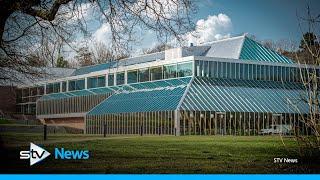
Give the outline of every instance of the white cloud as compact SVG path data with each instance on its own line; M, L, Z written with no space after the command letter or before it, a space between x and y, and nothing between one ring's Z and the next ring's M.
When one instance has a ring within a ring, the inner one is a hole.
M194 32L191 32L185 35L186 41L189 43L194 43L198 44L208 42L225 38L230 37L230 32L232 28L232 24L231 19L226 15L221 13L217 15L209 15L206 19L202 19L198 20L196 24L196 28Z
M69 3L68 6L63 6L59 11L64 17L64 18L68 19L69 23L73 23L78 20L81 19L85 21L87 21L91 20L96 16L95 12L97 12L97 7L95 7L93 3L83 3L77 6L76 7L73 3Z
M103 43L107 45L110 44L111 36L111 29L109 25L110 24L104 23L92 34L93 41L99 42Z

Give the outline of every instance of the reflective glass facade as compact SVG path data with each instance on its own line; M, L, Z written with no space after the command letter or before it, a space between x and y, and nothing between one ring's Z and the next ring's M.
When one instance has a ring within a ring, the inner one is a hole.
M138 82L138 70L131 70L133 71L128 71L127 74L127 83L129 84L130 83L134 83Z
M104 87L106 86L106 79L104 74L103 76L101 76L91 77L87 78L87 88L91 88Z
M80 79L78 80L72 80L68 82L69 85L68 90L70 91L81 90L85 88L85 79Z
M300 82L301 79L299 74L306 74L308 70L305 68L299 69L298 67L291 67L276 65L255 64L241 63L228 62L214 61L196 61L195 66L195 75L197 76L217 78L233 79L254 80L278 81L285 82L289 81L290 82Z
M125 72L120 72L116 74L116 85L121 85L125 83Z

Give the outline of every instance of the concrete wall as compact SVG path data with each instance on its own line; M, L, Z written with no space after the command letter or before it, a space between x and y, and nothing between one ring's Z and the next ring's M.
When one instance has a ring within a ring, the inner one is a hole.
M46 119L44 120L46 124L50 125L61 126L70 127L84 130L84 118L82 117L73 117L71 118L58 118Z

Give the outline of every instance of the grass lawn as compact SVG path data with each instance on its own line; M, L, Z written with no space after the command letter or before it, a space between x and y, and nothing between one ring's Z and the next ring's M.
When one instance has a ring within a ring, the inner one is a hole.
M30 134L11 134L6 133L1 135L4 142L11 145L6 147L7 155L3 162L9 162L6 164L0 163L1 172L47 173L157 173L320 173L320 164L309 164L301 162L296 151L296 144L292 139L288 138L284 139L286 147L283 146L279 136L250 137L242 136L238 137L234 136L183 136L179 137L167 136L132 136L110 137L104 138L100 136L70 135L49 135L48 141L44 143L40 135ZM19 160L19 151L29 149L28 142L34 142L37 144L43 144L46 150L53 154L54 147L62 147L68 150L90 150L90 159L86 160L56 160L53 155L42 162L31 167L28 164L28 160ZM298 158L299 164L275 164L272 159L277 157ZM16 158L16 161L10 160Z
M11 121L6 119L0 118L0 124L12 124L12 122Z

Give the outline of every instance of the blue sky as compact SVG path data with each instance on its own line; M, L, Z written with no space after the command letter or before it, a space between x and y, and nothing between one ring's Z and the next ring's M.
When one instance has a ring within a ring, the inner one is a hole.
M306 5L308 1L311 8L311 12L317 15L320 13L320 1L318 0L309 1L303 0L206 0L202 1L200 0L198 4L199 8L199 11L195 18L198 19L205 18L210 15L222 13L228 16L232 22L232 26L231 35L235 35L246 32L257 37L257 38L262 40L267 39L278 40L283 39L300 40L301 36L301 32L298 25L299 23L297 16L296 17L297 12L302 15L304 15L306 11Z
M192 37L185 33L186 41L196 44L239 35L246 33L253 35L259 40L271 40L275 41L286 40L296 43L297 47L302 36L302 32L299 28L299 21L297 16L297 12L301 16L305 16L306 12L307 3L309 3L312 13L318 15L320 12L320 0L197 0L198 11L193 17L196 27L197 38ZM110 27L104 23L99 23L93 20L88 25L89 31L91 32L93 40L102 42L107 45L110 44ZM158 42L154 32L146 30L148 31L141 31L135 36L139 37L139 44L133 45L132 54L134 56L142 53L142 49L149 48L155 46ZM82 6L85 12L85 18L90 20L96 14L96 10L94 9L87 3ZM78 37L74 43L77 46L82 46L83 37ZM302 23L302 31L306 30L306 23ZM68 52L68 56L72 58L75 53Z

